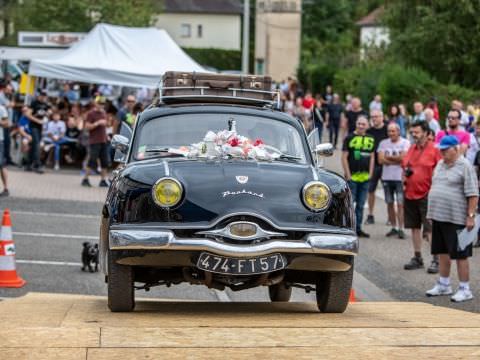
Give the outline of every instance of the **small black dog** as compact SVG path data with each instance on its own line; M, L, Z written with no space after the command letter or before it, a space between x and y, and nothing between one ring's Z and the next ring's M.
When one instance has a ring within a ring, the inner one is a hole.
M96 272L98 271L99 259L99 253L98 244L93 245L89 242L84 242L83 244L82 259L83 266L82 267L82 271L86 271L87 266L90 272ZM94 268L92 268L92 265L94 265Z

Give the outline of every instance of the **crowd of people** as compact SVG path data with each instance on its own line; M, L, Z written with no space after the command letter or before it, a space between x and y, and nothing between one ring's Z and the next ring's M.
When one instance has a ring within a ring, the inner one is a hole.
M59 170L61 166L71 164L81 167L83 176L81 186L92 187L88 176L93 172L100 173L99 187L109 187L107 172L112 163L114 154L110 144L113 135L119 132L122 126L132 127L138 112L142 111L144 104L133 92L124 97L125 101L118 103L116 97L112 95L112 86L88 86L86 91L80 92L79 87L66 82L56 96L48 96L46 89L40 89L35 97L26 102L19 92L19 85L7 74L6 78L0 80L0 127L4 128L0 132L0 171L3 187L0 197L9 196L8 177L6 165L15 165L42 175L46 166L50 166L55 170ZM145 96L140 96L141 100L146 100Z
M445 128L441 126L439 109L434 98L427 104L417 101L412 104L413 113L409 115L405 104L391 105L385 113L381 96L376 94L365 111L359 98L347 95L345 104L329 85L324 93L313 98L311 93L300 94L295 82L291 80L280 85L283 110L297 117L307 132L317 129L321 142L324 129L328 130L328 139L336 149L341 139L339 134L342 130L341 162L344 176L350 188L355 209L356 231L359 237L371 237L363 229L363 225L375 223L374 211L378 184L382 182L390 229L384 236L406 239L405 229L411 230L413 256L404 266L405 270L421 269L425 267L422 252L422 237L430 243L432 259L427 269L428 273L440 275L434 287L426 292L426 296L452 295L451 300L457 302L473 299L469 284L469 267L468 258L472 256L472 246L479 246L477 231L471 241L467 241L467 233L476 227L479 190L480 160L480 106L470 104L465 112L461 101L455 99L446 115ZM450 268L452 259L456 261L460 286L454 294L450 282ZM368 203L368 215L364 218L364 204Z
M385 108L380 95L376 95L365 110L359 97L347 95L344 100L328 85L324 93L315 96L310 92L302 90L296 81L290 79L277 85L281 95L281 109L295 117L303 124L306 132L317 131L320 142L325 136L335 149L341 146L341 163L344 176L350 188L355 209L356 231L358 236L368 238L363 225L375 224L374 212L378 185L382 184L390 229L384 236L406 239L406 228L411 231L413 257L403 266L406 271L425 268L422 252L422 237L431 244L432 259L427 269L429 273L440 275L437 284L427 292L428 296L449 295L453 293L450 283L450 260L456 260L460 285L451 301L466 301L473 297L469 284L469 269L468 258L472 256L473 243L463 244L459 235L464 228L474 229L478 203L478 182L480 163L480 108L477 104L464 107L461 101L455 99L446 115L445 128L441 126L439 109L434 98L426 104L416 100L412 105L413 113L409 116L406 104L393 104ZM119 104L108 86L91 86L81 94L67 82L57 97L48 96L46 90L40 90L28 105L19 95L17 83L8 76L0 82L0 160L0 172L3 188L0 197L9 196L7 165L15 165L42 175L46 164L57 170L65 164L78 164L84 174L80 184L91 188L90 175L94 172L100 173L99 187L109 187L107 172L112 163L114 153L110 145L113 134L119 133L122 126L133 128L136 115L143 110L145 95L126 94ZM364 218L364 204L368 203L368 212Z

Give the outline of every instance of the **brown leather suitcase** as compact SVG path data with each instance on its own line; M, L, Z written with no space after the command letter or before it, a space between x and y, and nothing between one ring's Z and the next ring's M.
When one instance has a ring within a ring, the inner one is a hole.
M189 72L176 72L172 71L165 73L162 79L162 98L166 101L183 98L184 99L196 99L201 100L206 97L215 98L215 101L233 102L252 101L273 101L274 94L271 91L272 78L267 76L243 75L235 75Z

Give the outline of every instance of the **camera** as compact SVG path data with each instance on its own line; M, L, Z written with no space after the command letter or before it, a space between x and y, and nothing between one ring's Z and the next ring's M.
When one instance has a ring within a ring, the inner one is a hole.
M410 166L407 166L405 169L404 174L406 178L407 176L407 178L411 176L414 173Z

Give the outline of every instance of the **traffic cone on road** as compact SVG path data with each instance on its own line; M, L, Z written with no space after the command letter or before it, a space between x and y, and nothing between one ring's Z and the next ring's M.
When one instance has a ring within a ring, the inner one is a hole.
M0 231L0 287L20 288L26 284L26 281L19 277L16 271L15 256L15 247L12 236L12 231L10 213L8 209L6 209L3 214L1 230Z
M356 300L355 291L353 288L350 290L349 301L351 303L355 303L357 299Z

